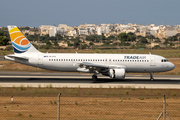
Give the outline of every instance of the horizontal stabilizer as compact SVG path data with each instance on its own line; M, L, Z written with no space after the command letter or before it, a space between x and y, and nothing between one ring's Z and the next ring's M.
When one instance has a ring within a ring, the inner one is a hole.
M15 61L16 60L24 62L29 60L30 59L24 56L16 56L15 54L13 55L9 55L5 56L5 59Z

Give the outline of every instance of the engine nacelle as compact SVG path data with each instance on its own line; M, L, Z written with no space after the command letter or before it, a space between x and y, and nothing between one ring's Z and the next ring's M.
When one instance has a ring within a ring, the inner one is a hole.
M124 79L125 77L125 69L109 69L109 74L110 78L120 79Z

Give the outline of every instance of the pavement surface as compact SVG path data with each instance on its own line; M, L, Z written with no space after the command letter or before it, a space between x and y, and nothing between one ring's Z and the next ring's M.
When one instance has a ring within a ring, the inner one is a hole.
M0 56L0 61L6 61L4 58L4 56Z
M146 88L160 88L164 89L168 88L173 89L180 89L180 75L154 75L154 81L150 81L150 79L149 75L135 74L126 74L126 78L123 80L117 80L111 79L108 77L100 75L98 75L99 81L97 82L93 82L91 78L92 74L88 73L74 73L50 72L18 72L4 71L0 71L0 86L3 87L11 87L15 86L17 87L22 85L26 87L26 86L33 87L37 87L41 84L41 87L45 87L51 84L54 87L70 87L93 88L104 88L125 87Z

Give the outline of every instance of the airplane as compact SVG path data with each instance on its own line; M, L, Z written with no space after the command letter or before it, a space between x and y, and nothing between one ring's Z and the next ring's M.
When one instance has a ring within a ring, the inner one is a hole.
M150 80L154 81L153 74L151 73L158 72L163 72L173 70L175 67L175 65L162 56L150 54L103 54L77 53L43 53L37 50L30 42L22 33L18 28L17 26L11 25L7 26L10 36L14 52L14 54L7 55L6 54L5 59L19 63L44 69L52 70L56 71L73 72L80 72L93 73L92 78L94 82L98 81L98 79L97 75L100 74L105 75L103 76L108 76L112 79L125 79L125 74L130 72L135 73L150 73Z

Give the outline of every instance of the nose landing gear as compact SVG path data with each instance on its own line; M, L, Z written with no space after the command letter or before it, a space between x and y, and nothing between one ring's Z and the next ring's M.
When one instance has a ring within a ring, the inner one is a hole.
M153 75L151 71L150 76L150 80L153 81L154 81Z

